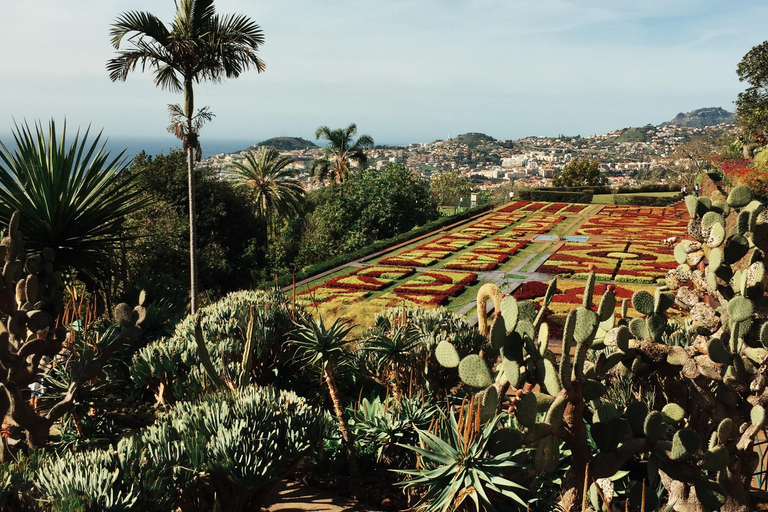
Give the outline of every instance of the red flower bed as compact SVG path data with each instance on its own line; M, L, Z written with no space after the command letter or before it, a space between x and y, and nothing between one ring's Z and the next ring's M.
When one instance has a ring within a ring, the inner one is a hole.
M513 293L513 297L518 300L526 300L538 298L544 296L548 288L548 284L543 282L535 281L529 281L524 283Z
M500 212L512 212L528 205L530 203L527 201L517 201L510 204L509 204L498 210Z

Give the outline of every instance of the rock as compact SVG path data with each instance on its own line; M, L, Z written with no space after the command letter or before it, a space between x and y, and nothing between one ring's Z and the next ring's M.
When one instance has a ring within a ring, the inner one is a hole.
M684 287L678 289L676 296L676 300L679 306L683 309L687 311L692 309L695 305L699 303L699 299L698 295L688 288Z
M705 336L710 335L719 329L720 325L720 319L713 308L704 302L699 302L690 310L690 316L693 321L697 333Z

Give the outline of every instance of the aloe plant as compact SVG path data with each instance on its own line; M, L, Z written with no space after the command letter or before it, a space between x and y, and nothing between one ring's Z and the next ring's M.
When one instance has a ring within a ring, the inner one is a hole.
M413 478L402 483L406 487L424 487L426 491L417 508L425 512L446 512L454 510L464 510L463 503L468 500L473 500L475 510L497 511L494 505L500 500L511 500L524 508L526 504L519 494L526 489L509 477L524 466L513 459L524 451L517 449L508 450L497 442L500 423L508 421L508 415L500 414L481 428L476 427L479 422L473 408L469 407L467 412L458 419L451 413L438 434L424 430L418 431L422 446L403 445L417 454L422 465L420 469L397 471Z

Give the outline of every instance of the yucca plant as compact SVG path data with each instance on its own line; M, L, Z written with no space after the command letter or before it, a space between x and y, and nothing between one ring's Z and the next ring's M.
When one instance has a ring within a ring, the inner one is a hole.
M336 319L330 327L326 327L322 317L318 316L316 321L309 318L300 323L290 336L290 341L297 349L297 360L302 364L320 368L339 423L339 428L346 447L350 473L353 480L359 481L359 476L353 435L350 429L341 400L335 376L342 366L347 365L352 359L352 353L349 348L351 341L347 337L355 326L348 326L346 321Z
M48 247L55 251L54 267L62 270L75 269L82 281L91 286L108 284L111 273L111 256L115 248L125 236L121 225L127 215L143 207L145 203L139 200L139 189L130 173L124 172L127 166L122 152L113 158L104 149L100 133L91 141L87 140L91 131L87 129L81 138L79 130L71 143L67 143L66 122L59 136L55 124L52 120L46 132L41 124L36 124L34 130L28 124L16 125L13 135L15 144L14 152L0 141L0 224L7 225L15 211L19 211L26 249L32 252L39 252Z
M499 500L516 503L525 508L526 504L517 492L526 490L523 486L509 479L509 475L525 466L514 460L523 450L498 452L493 446L493 435L500 423L510 417L505 413L496 416L484 426L480 426L480 409L472 404L462 408L458 421L452 411L437 433L424 430L418 431L422 446L402 445L418 454L420 469L397 471L415 478L403 482L404 487L422 487L427 489L417 508L424 512L444 512L470 509L467 499L471 499L477 512L486 511L495 512Z

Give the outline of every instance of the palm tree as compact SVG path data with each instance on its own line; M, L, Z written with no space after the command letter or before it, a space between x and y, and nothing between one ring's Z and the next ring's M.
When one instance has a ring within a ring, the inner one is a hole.
M363 349L374 354L377 370L386 372L386 378L391 384L394 397L399 403L402 399L404 381L411 382L410 375L411 371L417 364L416 360L419 352L424 346L422 340L424 336L414 324L409 323L394 327L388 332L378 332L369 339Z
M124 238L122 225L126 216L142 208L147 202L139 200L141 191L134 177L125 171L127 166L122 153L113 158L106 152L98 134L92 142L88 141L89 129L81 138L79 130L70 145L66 141L66 122L59 138L54 121L50 121L47 138L42 126L37 124L33 133L28 125L16 126L14 135L16 149L12 152L0 141L0 224L7 225L15 210L21 214L20 228L23 233L26 248L38 253L48 246L55 251L54 265L63 271L75 268L80 279L92 290L108 286L111 275L111 264L115 249Z
M179 0L176 15L169 27L149 12L131 11L119 16L110 31L112 45L118 50L118 55L106 64L112 81L125 81L129 73L138 66L154 68L155 84L171 92L184 92L184 106L169 105L173 124L168 128L180 138L187 153L190 238L190 292L192 313L197 310L197 272L193 156L202 157L198 137L201 124L213 116L206 106L195 114L193 84L205 81L219 82L224 78L235 78L252 66L259 72L265 71L265 64L257 55L258 48L264 44L264 36L259 26L245 16L234 14L222 16L216 14L213 0ZM120 51L120 46L124 38L128 39L129 47Z
M358 482L359 476L353 436L346 418L336 382L336 373L345 365L349 365L353 357L349 347L350 340L345 339L355 326L346 327L346 321L337 320L327 329L320 315L315 322L311 318L298 325L291 335L290 342L297 347L297 354L302 364L319 367L328 389L329 393L339 425L340 432L346 448L350 471L350 475L354 481Z
M310 165L310 174L321 180L330 179L332 183L341 183L349 177L351 161L363 166L368 162L364 150L373 147L374 141L370 135L362 135L353 143L353 138L357 131L357 126L353 122L345 129L330 130L327 126L321 126L315 131L316 139L325 139L330 143L324 148L322 158L313 161Z
M304 190L296 176L296 171L287 167L294 162L290 158L282 156L275 147L261 147L258 152L248 151L245 155L245 161L233 164L232 174L251 190L256 212L259 216L265 219L268 229L272 229L275 217L287 216L297 212L301 206Z

